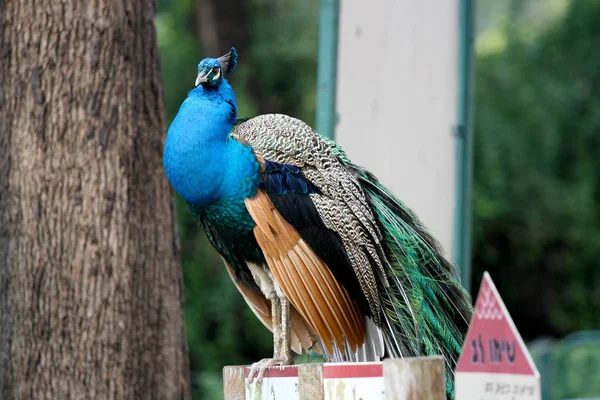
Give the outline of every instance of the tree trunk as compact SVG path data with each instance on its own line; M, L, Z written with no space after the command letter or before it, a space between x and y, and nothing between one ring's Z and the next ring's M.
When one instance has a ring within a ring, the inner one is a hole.
M251 40L251 36L250 23L245 1L235 0L196 0L197 29L200 40L204 50L204 57L217 57L225 53L233 46L248 59Z
M164 128L163 93L154 25L155 1L128 0L82 1L69 0L55 1L0 0L0 399L189 399L188 360L183 321L182 283L173 196L164 174L161 161Z
M252 54L251 50L252 34L250 15L246 1L232 0L196 0L196 30L204 52L204 57L217 57L227 52L231 47L235 47L246 65L252 65ZM255 71L251 69L247 70L248 77L246 83L249 93L256 103L258 114L263 114L267 112L263 95L259 80L257 79ZM235 85L237 73L227 77L231 84Z

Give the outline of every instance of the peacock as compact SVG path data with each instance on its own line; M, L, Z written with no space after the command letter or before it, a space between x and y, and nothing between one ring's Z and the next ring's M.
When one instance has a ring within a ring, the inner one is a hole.
M235 93L225 76L233 72L237 63L237 51L233 48L220 58L206 58L199 63L196 81L171 124L164 145L163 162L166 175L175 191L184 199L212 245L219 253L232 280L254 313L273 334L274 357L258 361L251 366L250 379L262 379L265 368L293 364L292 352L318 352L328 361L378 361L385 357L404 357L428 355L444 355L446 362L448 398L453 398L453 370L462 346L472 311L470 296L463 287L453 265L445 259L438 243L408 208L367 170L353 163L335 142L319 135L301 120L282 114L270 114L238 119Z

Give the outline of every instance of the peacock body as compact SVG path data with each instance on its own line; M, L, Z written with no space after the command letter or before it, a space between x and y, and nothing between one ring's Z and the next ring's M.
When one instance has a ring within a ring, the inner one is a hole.
M444 258L437 243L409 210L370 173L352 162L335 143L320 136L300 120L285 115L271 114L238 120L235 93L223 75L235 69L238 54L233 50L218 59L205 59L199 64L196 87L190 91L168 131L163 158L166 174L174 189L184 198L212 244L221 255L234 282L258 318L274 333L274 357L254 364L252 370L260 379L265 368L271 365L284 365L292 362L291 351L313 350L322 353L328 361L374 361L386 356L399 357L441 354L447 360L448 396L453 397L452 371L460 351L472 310L469 296L461 286L454 269Z

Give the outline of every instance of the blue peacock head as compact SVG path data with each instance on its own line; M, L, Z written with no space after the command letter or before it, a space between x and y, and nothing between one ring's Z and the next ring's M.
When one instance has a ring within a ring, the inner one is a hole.
M201 84L205 87L211 87L215 88L219 86L223 78L224 73L229 74L233 72L237 63L237 53L233 46L228 53L218 58L206 58L201 61L198 66L198 74L195 82L195 86Z

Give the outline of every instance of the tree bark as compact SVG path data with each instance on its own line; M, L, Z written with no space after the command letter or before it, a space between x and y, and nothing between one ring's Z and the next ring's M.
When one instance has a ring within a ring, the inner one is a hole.
M217 57L225 53L233 46L247 58L249 55L249 49L251 42L250 22L245 2L237 0L196 0L197 29L199 38L204 49L205 57Z
M136 0L63 1L0 0L0 399L189 399L189 368L183 321L182 284L173 196L161 167L162 147L164 133L163 92L154 24L156 2Z
M196 31L204 52L204 57L217 57L227 52L231 47L235 47L239 55L244 60L244 64L252 65L252 54L251 50L252 36L250 14L246 2L237 0L195 0L196 17ZM255 70L248 70L247 89L256 103L258 114L266 113L260 82L256 78ZM226 78L235 86L237 74L232 74Z

